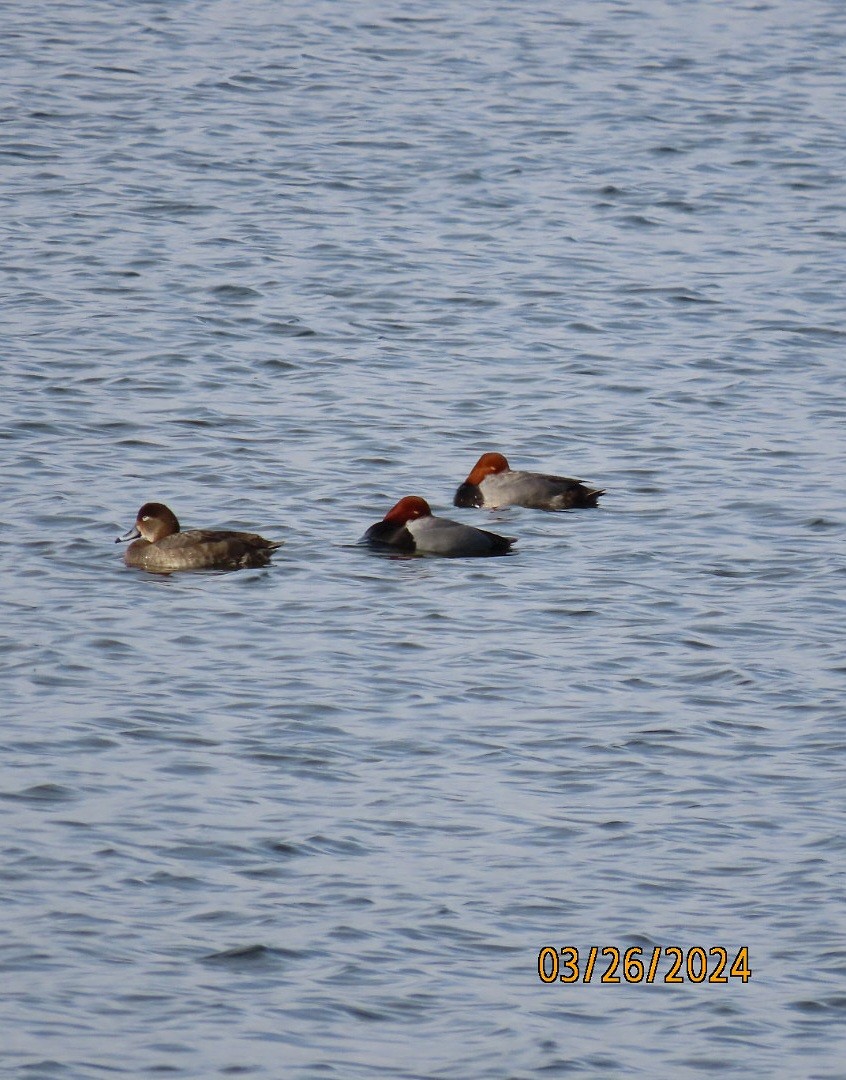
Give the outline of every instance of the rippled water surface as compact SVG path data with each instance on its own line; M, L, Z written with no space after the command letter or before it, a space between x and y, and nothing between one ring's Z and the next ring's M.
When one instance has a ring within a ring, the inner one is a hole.
M0 948L3 1067L20 1080L158 1076L461 1078L758 1076L832 1078L845 1076L844 715L844 296L846 292L846 9L838 0L489 2L73 2L29 5L10 0L3 6L2 188L2 694ZM145 500L167 501L185 524L248 528L285 542L269 569L161 577L126 569L113 542ZM542 947L579 947L582 975L590 946L748 949L750 980L668 984L664 957L653 984L588 982L543 984L536 965ZM389 559L354 545L399 497L414 492L455 517L520 537L514 557L488 560ZM564 472L608 489L600 509L559 514L451 510L452 492L483 450L504 451L516 467Z

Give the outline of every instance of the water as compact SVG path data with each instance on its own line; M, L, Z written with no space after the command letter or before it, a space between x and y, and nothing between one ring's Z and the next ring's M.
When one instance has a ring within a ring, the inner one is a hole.
M0 957L4 1070L19 1080L129 1076L372 1077L699 1076L844 1077L844 468L845 9L835 0L711 5L678 2L468 3L71 3L3 7L3 499L0 544L4 589ZM402 494L424 494L440 512L483 450L504 451L516 467L561 471L609 489L601 510L563 514L450 512L521 539L513 558L472 561L381 558L354 543ZM268 570L159 577L126 570L112 541L147 499L169 502L185 525L251 528L285 543ZM665 985L666 958L653 985L599 982L543 985L536 971L541 947L592 946L748 949L752 979Z

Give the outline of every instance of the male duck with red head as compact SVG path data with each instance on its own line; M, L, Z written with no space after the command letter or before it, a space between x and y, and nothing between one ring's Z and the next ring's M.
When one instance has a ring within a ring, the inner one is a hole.
M373 547L388 548L408 554L427 554L453 557L472 556L492 556L508 554L516 540L432 515L428 502L418 496L406 496L387 512L383 520L371 526L364 535L364 541Z
M454 505L462 507L477 507L491 509L515 506L547 510L563 510L578 507L595 507L604 490L591 488L577 480L558 476L512 470L506 458L500 453L485 453L479 459L464 483L459 486L454 498Z

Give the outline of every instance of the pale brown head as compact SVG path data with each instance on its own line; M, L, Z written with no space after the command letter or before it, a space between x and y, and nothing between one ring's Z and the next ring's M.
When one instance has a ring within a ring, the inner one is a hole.
M483 454L479 459L467 478L466 483L473 485L477 485L488 476L506 471L510 468L508 461L502 454L493 452Z
M133 540L141 538L151 543L155 543L165 537L180 532L179 523L175 515L165 504L151 502L143 505L138 512L134 527L122 536L117 538L117 542Z

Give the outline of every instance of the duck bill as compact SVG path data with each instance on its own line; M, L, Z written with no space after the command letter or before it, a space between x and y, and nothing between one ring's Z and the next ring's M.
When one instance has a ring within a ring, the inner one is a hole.
M115 539L115 543L127 542L141 538L141 534L137 526L133 526L124 534Z

